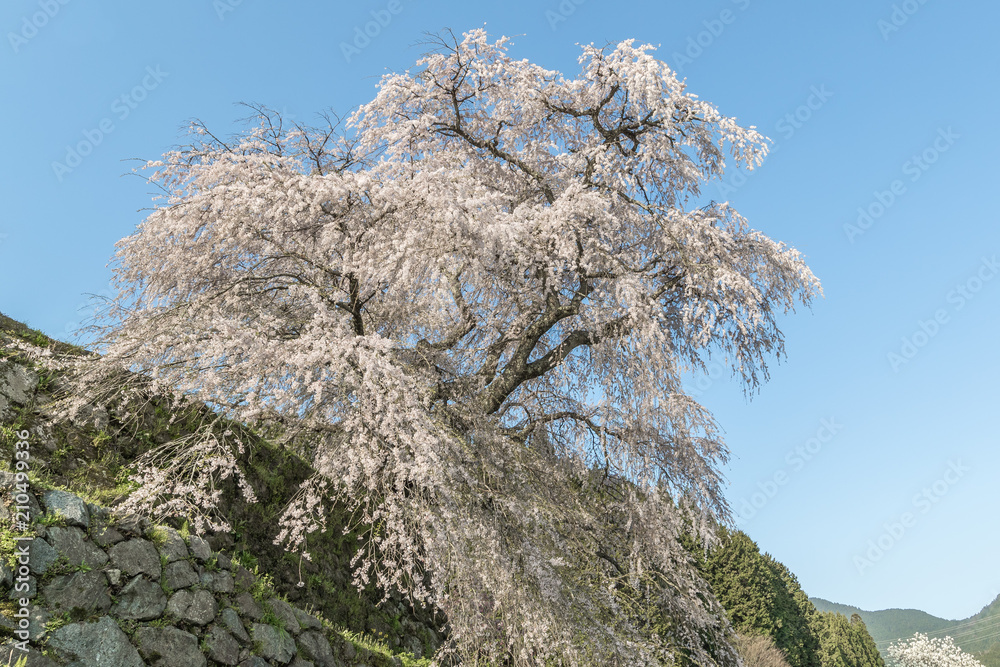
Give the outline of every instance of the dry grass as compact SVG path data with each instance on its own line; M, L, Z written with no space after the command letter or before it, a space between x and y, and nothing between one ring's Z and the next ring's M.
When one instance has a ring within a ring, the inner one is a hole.
M758 635L754 636L737 635L733 643L743 659L745 667L790 667L783 652L776 647L771 637Z

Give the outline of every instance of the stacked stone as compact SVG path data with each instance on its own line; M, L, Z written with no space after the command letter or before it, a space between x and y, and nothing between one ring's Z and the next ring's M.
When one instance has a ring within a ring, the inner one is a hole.
M31 650L24 654L12 640L0 647L0 665L12 664L27 655L27 667L55 667L61 663L81 667L201 667L218 666L261 667L273 665L300 667L339 667L349 665L372 665L381 657L358 648L338 635L326 633L320 620L275 596L261 601L249 593L257 583L254 575L221 552L213 552L206 540L192 535L186 540L169 526L152 529L146 521L134 519L112 522L107 511L65 491L51 490L32 500L38 517L42 509L61 518L61 526L36 524L36 536L30 543L28 592L15 591L14 574L4 561L0 566L0 592L6 600L30 599L28 629ZM13 488L13 476L0 471L0 493ZM17 626L14 619L0 614L0 627L13 632ZM50 631L46 624L59 619L58 627Z

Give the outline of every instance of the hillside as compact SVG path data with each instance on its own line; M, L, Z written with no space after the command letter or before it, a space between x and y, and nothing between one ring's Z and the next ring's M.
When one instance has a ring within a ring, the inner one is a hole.
M951 636L957 645L965 651L974 655L987 667L1000 667L1000 595L995 600L976 614L966 619L953 621L940 618L919 610L911 609L891 609L875 611L866 611L853 606L835 603L819 598L809 598L819 611L830 611L848 615L855 613L861 617L879 648L883 650L896 640L909 637L918 632L934 637Z
M163 628L172 628L173 639L208 651L211 637L229 609L237 613L246 633L225 632L237 638L239 665L290 664L284 659L294 636L302 666L424 665L443 640L444 619L433 610L411 608L395 595L380 603L381 591L359 592L350 585L349 543L358 544L358 536L333 527L310 541L315 557L302 563L273 544L272 529L292 493L309 472L301 458L240 424L228 425L249 443L245 470L258 502L248 503L233 483L220 483L229 531L194 536L183 521L158 527L113 511L134 486L128 479L128 465L142 453L182 437L197 425L207 409L194 403L174 411L157 395L132 397L145 403L138 423L120 423L113 405L94 405L68 415L60 412L56 398L65 385L61 364L84 350L51 339L0 315L0 594L0 643L9 646L19 610L15 590L17 537L33 538L30 572L31 644L57 658L84 660L73 665L201 665L189 651L179 662L150 656L139 637L159 646ZM131 572L113 561L117 542L102 541L105 532L118 535L131 549L149 553L153 543L166 561ZM78 642L63 643L66 633L101 638L113 635L123 662L87 661ZM202 595L204 604L219 614L210 626L184 618L177 603L160 604L158 590L172 595ZM160 545L163 535L184 535L179 552L197 542L201 557L191 554L182 559L188 566L178 579ZM328 656L306 660L294 623L280 616L291 609L312 626L314 646L332 647ZM21 441L28 442L28 490L23 496L14 481L16 455ZM17 502L24 502L34 523L25 530L13 530ZM143 591L139 601L145 605L138 616L121 610L120 601L133 598L134 589ZM215 572L229 572L236 586L216 590L210 582ZM67 520L50 500L60 495L78 512ZM280 638L284 648L276 654L264 645L268 633ZM236 664L230 650L223 661L217 651L209 665ZM56 664L35 653L27 666ZM136 664L136 649L148 662ZM105 517L91 525L86 516ZM259 610L250 604L243 594L251 595ZM7 654L0 656L0 665L7 666ZM51 556L37 563L38 553Z
M155 395L136 396L146 405L138 422L121 422L114 404L94 405L70 414L61 412L57 398L65 385L63 361L86 351L55 341L0 314L0 595L1 666L6 667L16 635L16 538L32 537L30 625L32 652L27 667L51 667L71 661L73 665L244 666L282 665L415 667L430 664L428 657L448 639L448 624L439 610L414 608L392 593L382 602L380 590L361 593L351 585L350 556L360 537L335 525L310 540L311 562L289 556L271 542L276 517L310 469L301 457L244 424L226 424L248 442L246 468L257 502L246 502L232 481L220 484L229 532L196 534L181 520L157 526L137 517L120 515L115 509L135 485L128 480L129 464L141 454L182 438L205 416L206 407L191 403L175 409ZM791 573L740 532L707 555L697 547L692 553L741 638L741 645L782 652L771 665L794 667L884 667L863 624L838 614L818 614ZM25 530L14 530L16 453L26 431L30 445L29 492L24 498L35 522ZM110 641L119 655L113 663L94 657L93 644Z

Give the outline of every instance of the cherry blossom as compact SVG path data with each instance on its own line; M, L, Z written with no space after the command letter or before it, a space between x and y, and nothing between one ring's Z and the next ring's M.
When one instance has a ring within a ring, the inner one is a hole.
M402 591L447 613L452 641L441 654L521 664L658 664L683 654L698 664L737 664L724 615L677 540L683 531L710 543L717 522L729 520L719 472L729 453L710 414L681 388L684 373L704 371L710 355L720 355L752 393L767 377L767 362L784 354L776 317L822 293L799 252L756 231L727 203L699 204L701 184L722 174L727 162L752 169L766 154L768 140L691 94L649 45L583 46L575 79L509 55L510 42L475 29L458 39L445 36L409 71L385 75L372 101L321 128L285 125L280 115L262 108L251 130L225 141L195 123L191 143L146 166L165 196L132 235L119 242L113 266L119 294L105 310L95 377L123 367L178 395L202 401L223 417L256 425L279 425L287 443L307 441L314 474L287 508L277 540L292 549L307 550L309 532L325 528L325 511L334 500L350 507L366 537L355 559L355 584ZM171 443L143 461L136 503L209 516L218 478L238 474L241 445L210 427L200 440ZM179 482L166 455L200 471Z

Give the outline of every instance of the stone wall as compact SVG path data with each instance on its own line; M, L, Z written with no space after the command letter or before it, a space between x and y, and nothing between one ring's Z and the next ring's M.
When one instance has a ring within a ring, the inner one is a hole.
M0 665L15 664L20 657L27 657L27 667L65 665L84 667L204 667L215 665L250 667L281 665L328 667L352 665L403 665L401 658L378 654L359 646L313 614L289 604L269 586L266 578L257 576L197 535L184 535L172 528L152 525L140 518L113 519L108 511L64 490L28 492L28 506L37 520L25 540L5 545L0 564L0 634ZM0 472L2 520L7 523L17 490L13 473Z
M174 412L166 401L144 398L138 419L125 423L111 405L87 405L68 413L55 409L54 395L67 389L61 361L87 352L47 338L0 314L0 646L17 641L21 593L14 584L30 585L26 621L34 650L30 664L264 665L268 664L399 665L422 667L444 640L445 618L434 609L414 608L395 592L379 603L380 591L358 591L352 584L351 558L359 538L333 522L327 531L311 536L312 561L287 555L273 540L278 517L301 481L312 472L305 460L241 425L233 425L250 445L243 467L257 500L247 503L233 484L221 484L220 510L234 530L186 538L173 556L161 552L177 542L178 530L111 518L129 489L130 464L147 449L189 434L188 417L202 408L193 404L187 413ZM26 502L32 519L44 518L30 527L31 551L25 582L15 582L20 565L12 559L25 544L17 541L14 471L20 432L29 435L32 490ZM112 626L116 626L142 662L113 662L103 653L87 658L87 641L95 647L121 639ZM126 569L121 558L145 550L150 569ZM270 645L293 647L294 657L268 653ZM144 543L153 544L160 562L157 570ZM180 649L193 643L204 660ZM162 519L180 529L182 517ZM0 667L7 666L11 650L8 645ZM312 611L312 620L296 618L305 610Z

